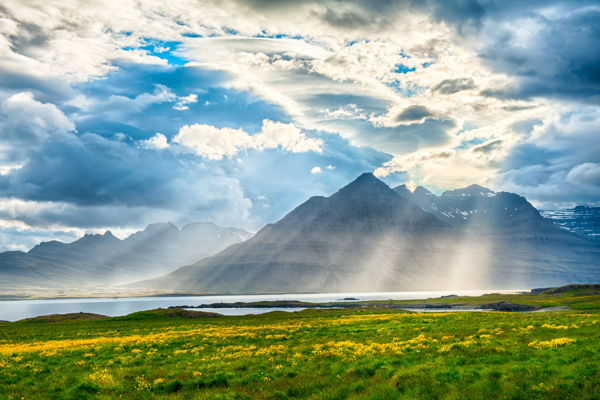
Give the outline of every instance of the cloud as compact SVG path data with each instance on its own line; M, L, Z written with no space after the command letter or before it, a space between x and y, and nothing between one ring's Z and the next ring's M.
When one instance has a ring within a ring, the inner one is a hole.
M320 167L316 166L314 167L310 170L311 174L319 174L323 172Z
M575 104L559 107L558 111L549 115L532 129L530 134L517 143L502 164L496 185L504 190L517 192L525 196L536 205L548 209L573 207L580 204L599 205L600 189L598 181L598 164L600 164L600 156L597 151L597 138L600 133L600 108L596 106L589 106L582 108Z
M292 124L285 124L268 120L263 120L262 131L252 137L258 149L272 149L280 147L284 150L294 153L302 153L310 151L320 153L322 150L323 140L316 138L309 138L298 128Z
M335 170L336 168L335 166L329 165L326 167L328 170Z
M497 72L502 72L514 78L511 83L496 90L483 91L488 95L505 99L510 98L528 99L538 97L577 99L599 103L600 81L597 72L600 66L600 49L597 38L597 27L600 21L600 10L594 1L572 2L551 1L547 2L505 2L493 1L485 3L464 2L448 6L447 2L434 1L429 3L436 18L455 27L464 40L478 52L485 65Z
M341 106L337 109L333 111L327 108L321 109L319 111L322 117L336 119L360 119L367 120L367 115L364 109L359 108L356 104L350 104Z
M188 96L179 98L179 101L172 107L175 109L180 111L187 110L190 108L186 105L188 104L197 103L198 101L198 96L195 94L191 94Z
M169 146L166 136L165 136L160 133L155 133L157 134L149 139L140 141L141 147L148 149L160 150L168 148Z
M45 143L51 140L71 140L76 127L59 108L52 104L47 104L37 101L31 92L21 92L13 95L0 104L0 173L5 174L12 170L21 168L28 158L31 151L37 149Z
M430 91L445 95L448 95L460 92L466 90L474 89L476 86L472 78L460 78L456 79L445 79L432 87Z
M111 95L109 98L107 103L102 105L105 110L113 109L122 115L125 111L129 113L138 112L142 111L154 104L158 104L166 102L174 102L178 100L177 96L166 86L162 84L155 84L153 93L141 93L132 98L120 95Z
M191 126L186 125L182 127L177 135L173 138L173 142L177 143L192 150L197 155L209 160L220 160L224 157L231 158L242 150L252 149L261 151L263 150L280 148L293 153L316 152L321 152L322 140L308 137L292 124L285 124L264 119L261 131L255 135L250 135L241 129L223 128L217 128L213 126L204 124L195 124Z
M186 125L182 127L177 135L173 138L173 142L177 143L194 151L195 154L209 160L220 160L224 157L231 157L237 154L240 150L257 147L249 134L240 129L224 128L217 128L213 126L204 124L195 124L191 126Z
M395 117L395 121L401 123L406 123L410 124L415 123L423 123L426 119L436 115L424 106L418 105L413 105L403 110Z
M382 178L398 172L405 173L407 180L412 180L418 185L426 187L435 192L440 192L444 190L460 188L476 183L486 187L493 187L498 171L490 167L483 168L487 160L483 161L469 157L468 151L442 150L440 151L420 151L404 156L397 156L374 171L375 176Z
M12 95L0 105L0 110L4 116L1 122L2 134L2 140L32 144L38 143L45 140L54 135L64 135L75 130L75 126L58 107L53 104L45 104L35 100L33 93L29 92L23 92Z
M480 145L473 146L469 151L473 153L477 153L488 154L500 148L501 148L502 144L503 144L502 140L498 139L493 139L489 141Z
M570 181L575 184L579 184L600 187L600 163L584 163L576 166L571 169L568 173L566 179Z
M19 148L19 167L4 169L0 179L0 214L0 219L20 221L27 226L48 229L55 225L61 228L112 226L161 221L168 215L174 219L207 218L232 224L236 221L249 221L250 201L245 197L238 180L221 175L217 166L210 173L200 168L194 162L189 166L185 156L178 156L168 152L147 152L143 148L164 148L168 145L167 138L159 133L139 144L120 139L115 135L110 139L91 133L74 135L75 126L55 105L39 102L29 92L12 96L2 103L1 158L3 164Z

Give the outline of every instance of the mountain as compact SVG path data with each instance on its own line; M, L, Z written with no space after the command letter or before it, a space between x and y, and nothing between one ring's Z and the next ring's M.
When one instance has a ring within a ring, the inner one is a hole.
M170 272L182 265L186 265L213 254L233 244L249 239L253 235L243 230L232 228L222 228L210 222L187 224L181 230L171 223L152 224L142 231L135 233L123 240L118 239L109 231L103 234L87 235L70 244L54 241L41 243L26 253L16 251L0 253L0 288L39 287L52 288L85 287L102 286L148 278Z
M443 192L439 197L422 187L417 187L412 193L403 185L394 188L394 191L414 204L460 230L483 235L490 235L496 238L504 234L512 239L520 238L530 240L541 238L557 240L571 240L572 237L559 230L549 221L541 216L539 212L522 196L507 192L494 192L478 185L472 185L466 188Z
M566 230L577 234L584 237L600 240L600 207L578 206L572 209L556 210L544 210L540 211L542 216L550 220L558 226Z
M171 290L177 292L210 292L219 293L389 291L536 287L558 285L565 282L599 282L600 253L598 247L546 222L524 198L511 194L497 194L479 187L449 192L443 196L444 208L436 203L435 196L423 188L416 191L420 203L414 204L370 174L365 173L330 197L312 197L276 223L266 226L251 239L232 246L215 255L156 279L137 283L135 287ZM486 229L475 231L466 228L469 220L486 222ZM491 200L493 207L483 206L485 199ZM506 200L495 204L495 197ZM456 223L458 215L464 222ZM475 203L476 208L465 208Z

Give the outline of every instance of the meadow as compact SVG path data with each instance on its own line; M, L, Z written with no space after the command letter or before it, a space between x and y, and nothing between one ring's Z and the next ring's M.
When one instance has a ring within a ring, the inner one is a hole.
M528 313L477 312L463 313L411 313L400 310L375 306L353 309L306 310L294 313L278 312L254 316L225 317L176 309L156 310L132 314L124 317L95 319L93 315L56 316L12 323L0 323L0 399L148 399L159 398L182 399L416 399L596 399L600 398L600 312L600 294L579 290L562 293L540 295L540 306L576 304L577 309L554 312Z

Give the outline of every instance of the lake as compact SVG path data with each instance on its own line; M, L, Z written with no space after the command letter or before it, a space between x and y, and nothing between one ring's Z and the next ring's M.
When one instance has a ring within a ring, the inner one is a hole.
M478 296L488 293L499 293L512 294L521 292L525 290L464 290L462 291L432 291L398 292L354 293L289 294L235 295L228 295L153 297L110 298L89 298L67 299L0 301L0 320L11 321L45 315L83 312L100 314L110 316L121 316L140 311L186 305L191 306L221 302L225 303L286 300L295 300L316 303L350 301L342 299L351 298L359 300L416 300L432 298L454 294L461 296ZM260 308L230 309L214 309L204 308L200 311L216 312L226 315L256 314L276 310ZM287 309L276 308L281 311L299 311L301 308Z

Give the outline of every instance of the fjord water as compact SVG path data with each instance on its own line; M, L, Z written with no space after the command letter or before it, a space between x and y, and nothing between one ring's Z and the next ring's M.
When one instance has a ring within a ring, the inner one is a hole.
M111 316L120 316L140 311L177 306L197 306L202 304L288 300L294 300L317 303L352 301L343 299L350 298L360 300L421 300L454 294L460 296L478 296L488 293L496 293L513 294L524 290L466 290L462 291L424 291L402 292L347 293L289 294L235 295L179 296L167 297L161 296L151 297L105 298L59 299L29 300L0 301L0 320L13 321L45 315L85 312ZM221 314L232 315L255 314L272 311L276 309L262 308L228 309L220 308L210 309L204 308L200 311L213 311ZM278 309L276 310L299 311L299 308Z

